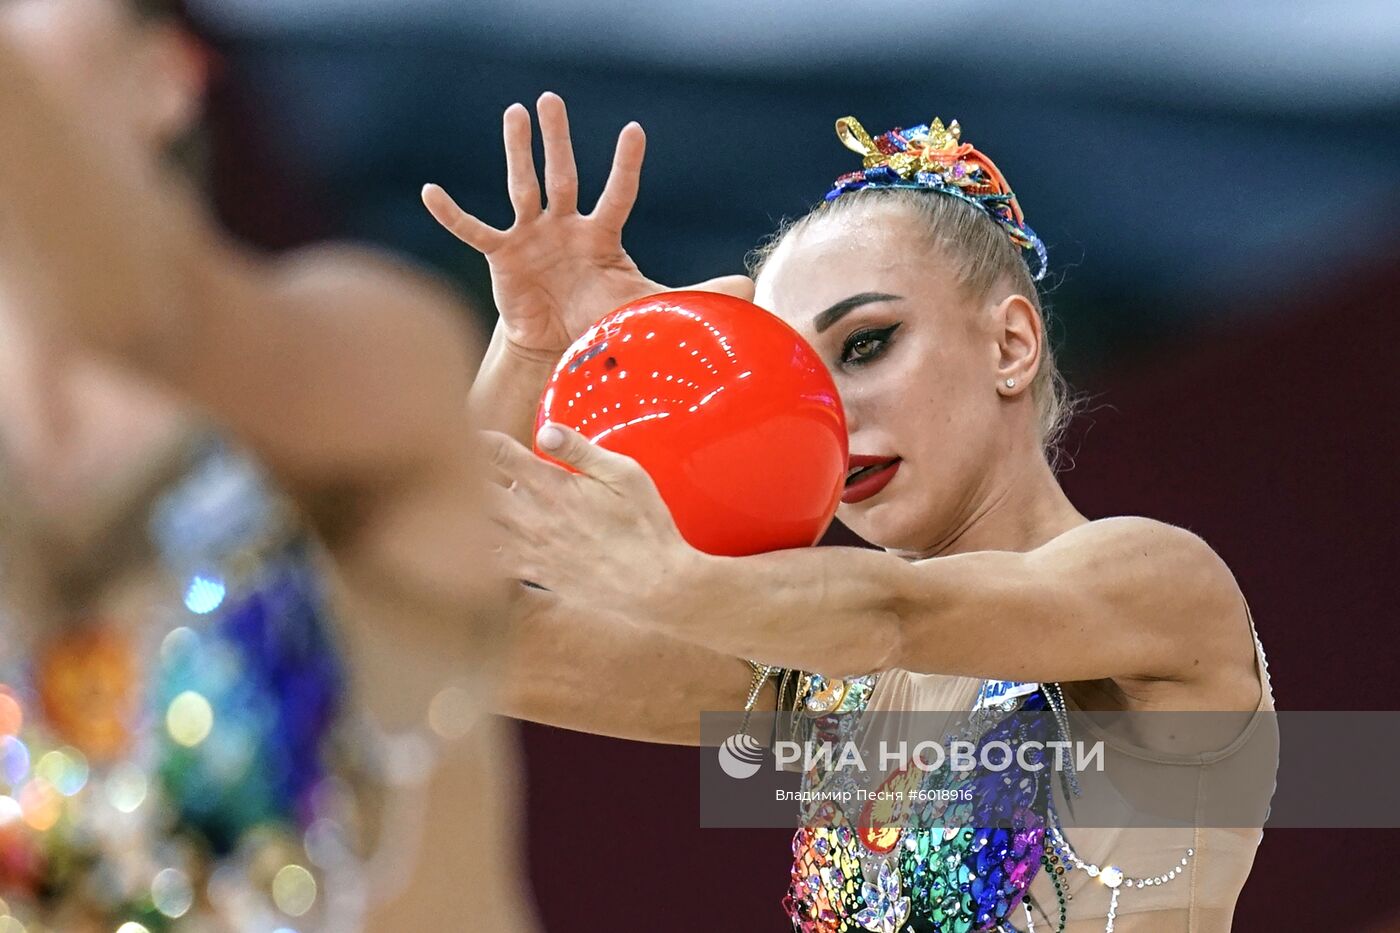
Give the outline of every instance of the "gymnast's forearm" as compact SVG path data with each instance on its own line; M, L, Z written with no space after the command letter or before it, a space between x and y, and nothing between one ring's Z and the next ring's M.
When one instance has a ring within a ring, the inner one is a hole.
M1122 519L1082 525L1031 551L986 550L908 561L889 553L853 548L803 548L735 558L690 555L643 598L644 617L661 623L652 630L724 653L757 658L786 667L839 676L898 668L917 672L1041 681L1091 680L1128 673L1160 679L1187 676L1222 628L1211 623L1236 611L1234 582L1216 556L1190 533L1138 520ZM1196 578L1204 585L1185 591L1162 581ZM1202 628L1188 636L1180 619L1184 616ZM659 604L675 607L669 614L654 612Z
M527 446L533 443L534 420L544 388L560 355L521 348L510 342L506 336L504 325L498 321L486 353L469 393L469 407L474 425L481 429L498 431L509 435Z
M645 596L641 610L661 623L658 632L726 654L758 659L785 667L836 676L856 675L902 665L906 617L903 610L910 597L908 566L902 559L882 552L855 548L813 547L739 557L719 557L695 552Z
M700 743L700 714L704 711L731 712L743 709L752 681L752 670L744 660L637 628L625 618L609 612L568 607L539 598L542 604L512 616L511 641L503 668L497 711L506 716L589 733L664 744L693 745ZM765 684L754 704L754 709L772 711L777 699L772 682Z

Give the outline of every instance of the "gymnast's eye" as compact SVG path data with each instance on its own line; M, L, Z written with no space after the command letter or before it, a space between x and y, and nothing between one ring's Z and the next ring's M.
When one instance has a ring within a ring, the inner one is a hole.
M895 324L888 327L862 329L851 334L846 340L841 353L841 363L847 365L864 365L884 354L892 340L893 335L900 325Z

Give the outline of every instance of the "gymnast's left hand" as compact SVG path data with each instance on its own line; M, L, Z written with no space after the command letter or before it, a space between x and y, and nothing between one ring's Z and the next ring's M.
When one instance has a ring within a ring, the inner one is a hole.
M546 423L535 438L543 451L580 472L574 473L543 460L513 438L499 432L481 432L494 474L485 505L498 534L495 549L503 574L544 587L567 600L621 612L639 621L664 611L682 588L690 570L704 556L685 541L651 478L636 460L595 445L575 430Z

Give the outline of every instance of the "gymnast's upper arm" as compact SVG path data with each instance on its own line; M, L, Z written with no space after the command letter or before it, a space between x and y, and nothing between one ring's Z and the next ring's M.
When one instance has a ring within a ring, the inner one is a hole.
M1188 681L1208 675L1216 658L1232 658L1244 648L1234 621L1243 619L1242 600L1231 572L1206 543L1188 531L1144 518L1126 517L1099 520L1082 525L1029 552L977 552L927 560L909 566L900 651L912 669L1036 681L1069 681L1121 677Z

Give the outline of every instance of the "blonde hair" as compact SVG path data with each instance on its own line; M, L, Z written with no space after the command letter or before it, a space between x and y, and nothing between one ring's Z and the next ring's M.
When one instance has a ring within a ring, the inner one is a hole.
M954 197L928 190L866 188L820 203L800 218L786 220L747 257L747 268L755 279L783 241L821 219L857 210L872 211L898 209L912 213L929 236L930 242L954 262L959 284L975 301L987 297L999 283L1008 282L1033 305L1042 322L1040 364L1029 388L1037 409L1040 440L1048 462L1057 467L1060 441L1074 413L1075 402L1067 382L1056 365L1052 343L1048 334L1049 319L1040 294L1018 246L1009 239L1005 231L982 210Z

